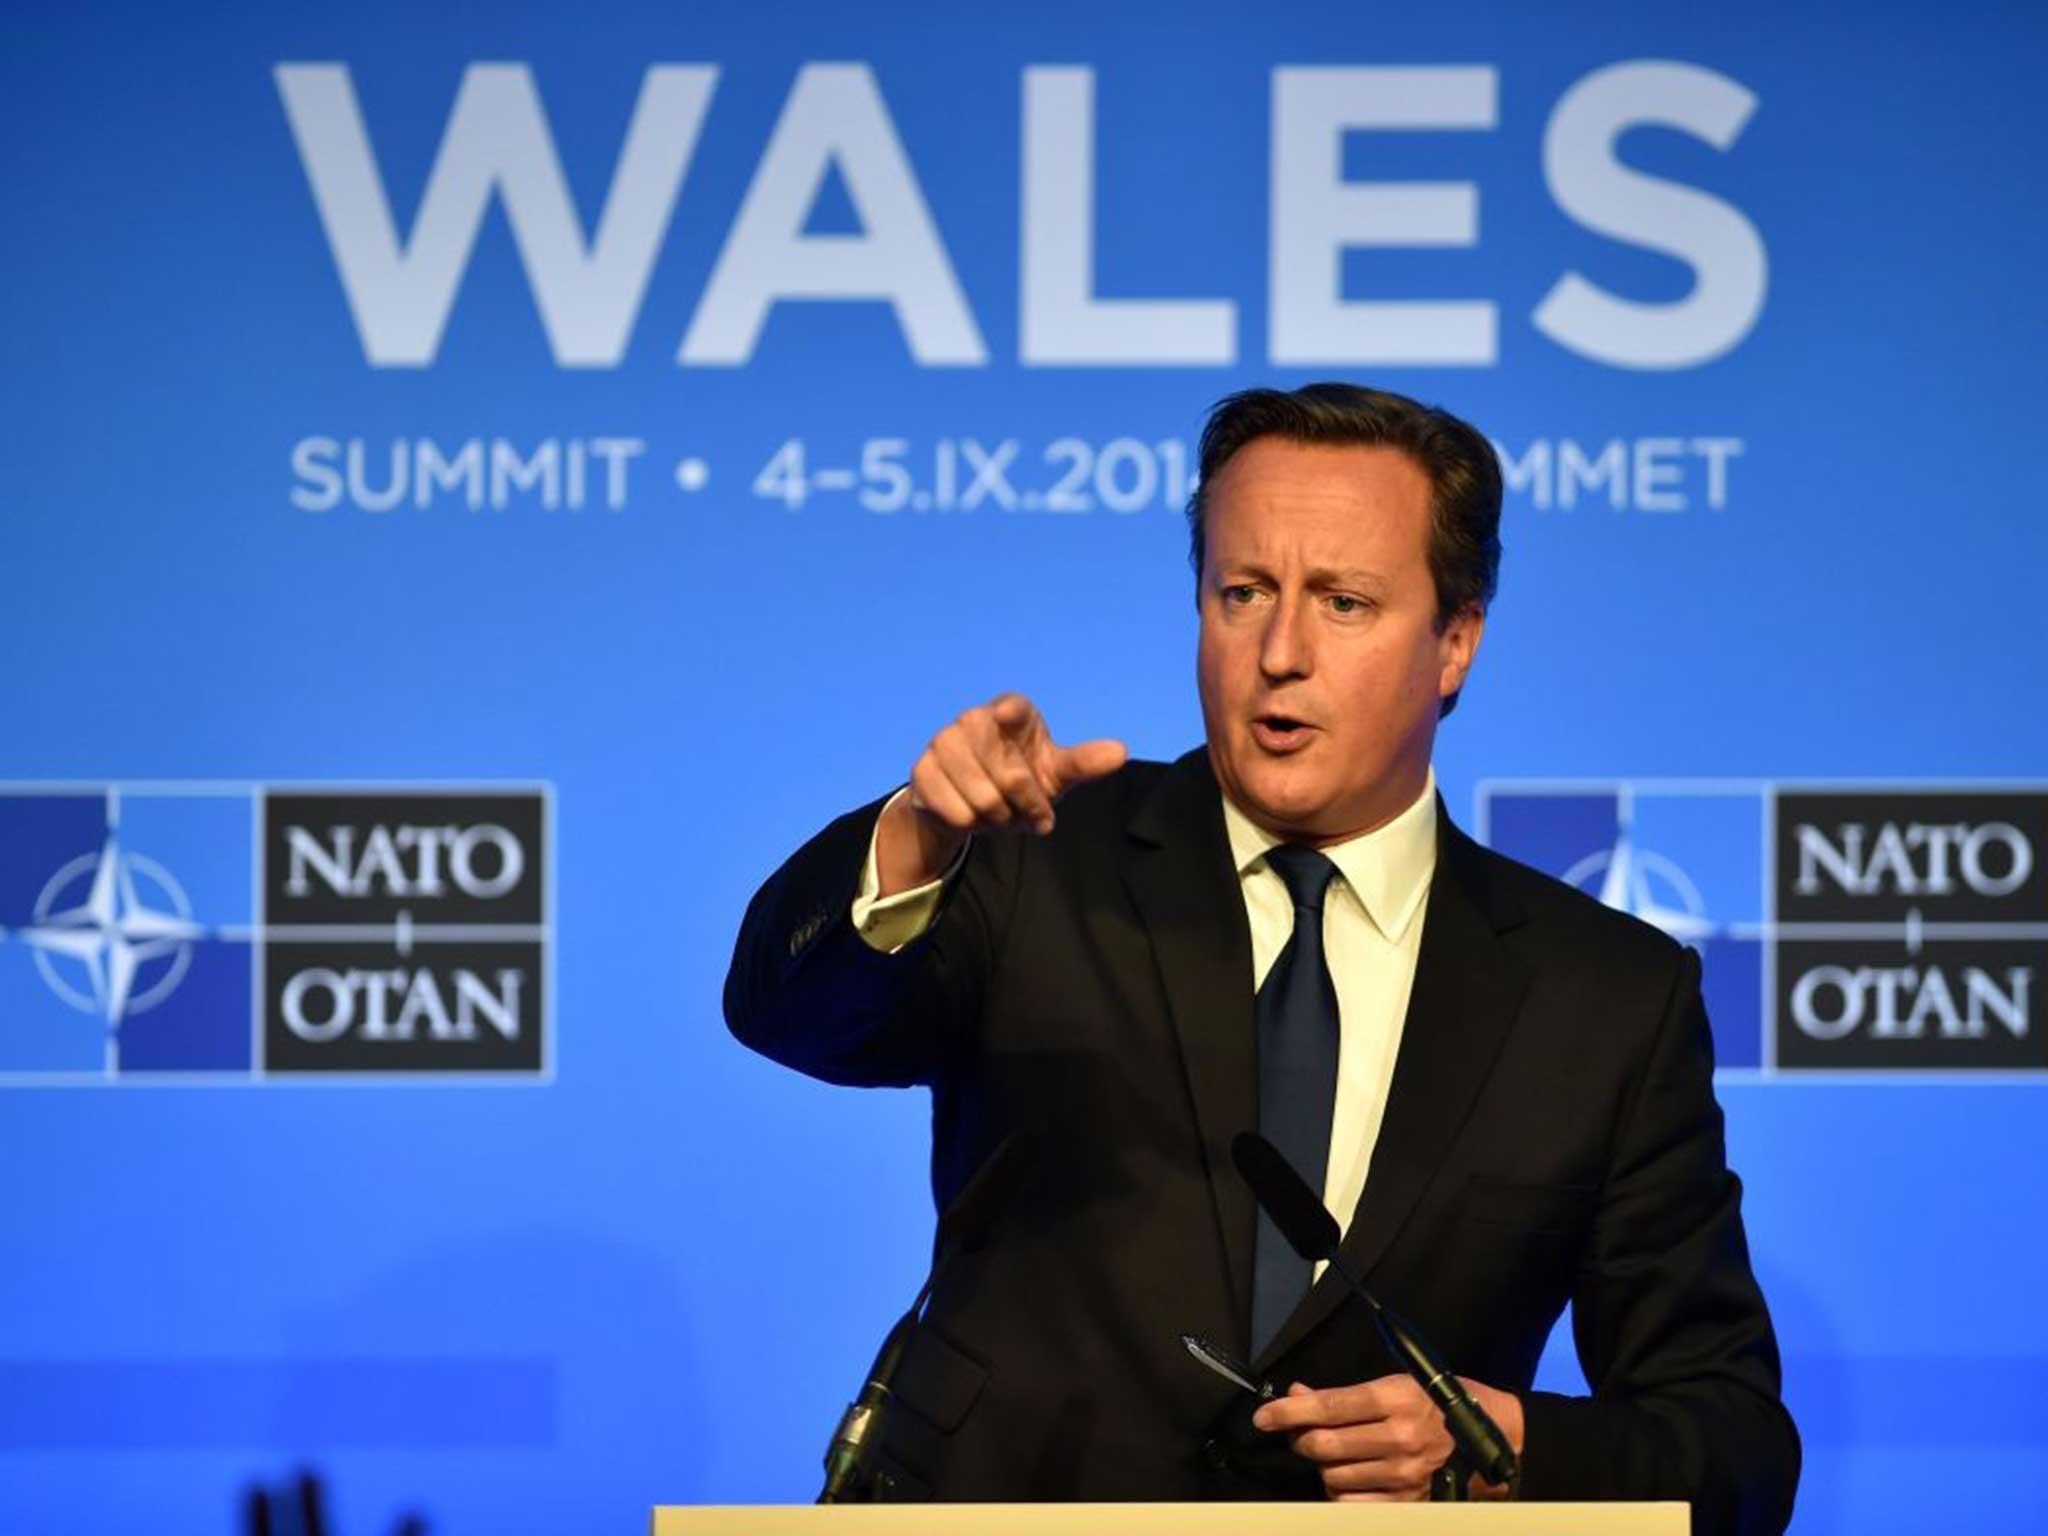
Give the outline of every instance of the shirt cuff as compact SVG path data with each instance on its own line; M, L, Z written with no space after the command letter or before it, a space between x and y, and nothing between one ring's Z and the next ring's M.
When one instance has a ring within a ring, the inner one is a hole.
M938 878L887 897L880 896L877 847L881 818L878 814L875 830L870 837L860 883L851 910L851 921L857 933L870 948L892 955L923 935L935 922L946 882L959 870L968 849L965 841L944 872ZM909 791L905 785L883 805L883 814Z

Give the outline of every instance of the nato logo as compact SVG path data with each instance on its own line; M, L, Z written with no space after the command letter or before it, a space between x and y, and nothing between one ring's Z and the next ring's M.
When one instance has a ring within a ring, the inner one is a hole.
M1559 784L1494 781L1479 791L1478 824L1484 842L1698 948L1719 1067L1738 1073L1924 1071L1980 1074L2048 1069L2048 1035L2037 1012L2038 976L2048 935L2048 873L2038 856L2048 835L2048 787L2026 786L1851 784L1641 780Z
M545 1078L549 1071L550 816L545 789L354 786L322 787L155 783L0 787L0 1082L23 1084L277 1079L319 1073L324 1081L421 1073Z

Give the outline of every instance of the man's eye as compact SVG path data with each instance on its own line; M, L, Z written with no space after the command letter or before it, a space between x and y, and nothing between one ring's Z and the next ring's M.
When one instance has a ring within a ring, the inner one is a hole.
M1249 584L1237 584L1225 588L1225 597L1228 602L1238 605L1247 605L1257 597L1257 588Z
M1350 595L1340 593L1331 595L1330 604L1333 611L1343 615L1347 615L1364 612L1368 606L1364 600Z

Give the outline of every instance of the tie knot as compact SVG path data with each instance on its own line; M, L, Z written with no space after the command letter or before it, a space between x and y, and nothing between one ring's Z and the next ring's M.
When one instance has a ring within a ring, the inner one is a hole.
M1265 857L1268 865L1283 881L1297 910L1320 912L1328 885L1337 872L1336 866L1329 858L1313 848L1290 844L1279 844L1267 850Z

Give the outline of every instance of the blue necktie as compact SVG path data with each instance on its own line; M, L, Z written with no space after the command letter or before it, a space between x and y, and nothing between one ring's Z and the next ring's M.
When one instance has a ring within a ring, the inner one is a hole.
M1266 863L1285 883L1294 904L1294 929L1256 996L1260 1130L1320 1197L1326 1174L1340 1042L1338 1006L1323 950L1323 901L1337 866L1315 849L1282 843L1266 851ZM1299 1257L1264 1212L1259 1215L1256 1240L1251 1339L1254 1356L1262 1352L1310 1288L1312 1265Z

